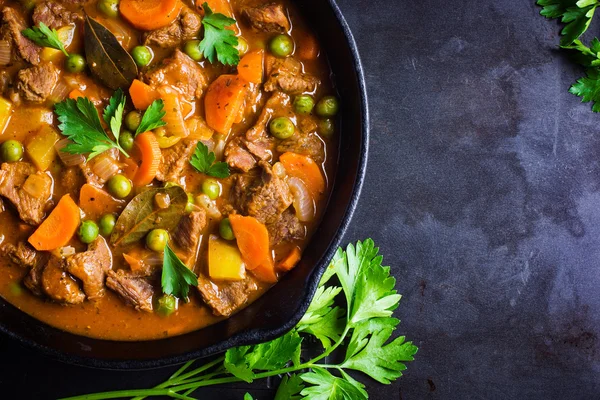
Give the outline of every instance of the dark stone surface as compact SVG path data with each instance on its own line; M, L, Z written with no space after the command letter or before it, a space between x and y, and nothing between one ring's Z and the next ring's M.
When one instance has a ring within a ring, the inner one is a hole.
M410 364L405 376L391 386L368 385L372 399L595 399L600 395L600 191L600 117L566 90L582 72L556 51L559 26L539 16L533 0L494 1L456 0L339 0L358 42L366 71L372 119L372 138L368 173L362 199L345 242L373 236L392 269L404 298L397 314L403 321L399 330L420 347L416 362ZM162 381L173 369L127 373L88 370L52 362L1 338L0 386L5 394L19 392L19 398L43 399L108 389L146 387ZM241 399L248 386L237 388L220 388L197 392L200 399ZM271 398L265 384L258 384L251 390L257 399Z

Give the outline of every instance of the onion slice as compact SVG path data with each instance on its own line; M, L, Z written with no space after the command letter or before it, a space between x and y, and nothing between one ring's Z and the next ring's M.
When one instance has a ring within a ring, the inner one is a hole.
M71 154L62 150L69 144L73 142L66 138L59 141L55 144L55 149L59 157L65 166L69 167L79 165L85 163L85 157L80 154Z
M92 171L103 181L108 181L110 178L118 173L120 169L119 163L111 156L110 152L105 152L95 158L91 161L92 165L91 166Z
M9 41L5 40L1 40L0 43L0 65L9 65L11 62L11 44Z
M293 197L293 205L297 216L300 221L305 222L311 221L315 216L316 208L312 197L306 186L299 178L292 177L287 180L287 182Z

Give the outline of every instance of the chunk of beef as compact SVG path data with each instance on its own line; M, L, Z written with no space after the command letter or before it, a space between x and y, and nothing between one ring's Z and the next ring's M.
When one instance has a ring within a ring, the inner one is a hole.
M172 57L164 60L161 66L150 71L144 75L143 80L150 85L154 87L158 87L162 85L168 85L176 88L183 94L186 99L192 99L199 98L206 87L208 83L208 79L203 69L192 59L177 48Z
M201 17L189 8L184 6L177 20L165 27L149 32L145 37L144 44L148 46L157 46L163 48L169 48L176 47L183 43L184 41L196 38L201 28Z
M28 27L19 12L9 6L2 9L2 20L3 24L0 33L1 39L11 42L14 54L13 58L20 58L30 63L35 65L40 62L40 53L42 48L22 35L22 31Z
M12 78L10 72L4 69L0 71L0 93L8 93L8 92L12 85Z
M254 185L248 189L246 199L245 210L249 215L254 217L261 222L267 224L276 222L280 216L292 203L293 198L287 183L281 178L274 174L269 164L264 162L260 162L263 171L259 179L255 181Z
M291 109L291 104L290 97L283 92L277 91L271 95L271 96L266 102L254 126L247 131L245 135L247 141L254 142L263 138L268 137L267 126L270 120L274 117L288 116L289 117L294 116L293 112Z
M239 138L235 138L228 143L225 148L224 152L225 160L231 168L235 168L240 170L246 172L250 170L256 166L256 160L252 155L247 149L245 145L243 140Z
M284 242L289 242L293 240L299 240L304 238L306 234L305 227L300 222L296 216L292 208L287 208L275 222L267 225L271 245L274 246Z
M212 308L214 314L218 316L228 316L239 309L246 304L250 295L259 288L256 281L249 273L243 281L233 281L213 282L202 274L199 274L198 281L199 283L198 288L205 303Z
M189 266L194 263L202 231L204 230L207 224L207 218L205 209L201 209L183 217L177 227L173 235L173 238L178 247L179 251L178 253L182 261Z
M42 288L42 274L45 267L47 263L38 262L30 269L28 273L23 280L23 284L34 294L40 297L44 295Z
M273 138L264 137L253 141L246 141L245 144L247 149L255 156L264 161L268 161L272 160L273 156L273 151L275 144Z
M170 147L161 151L161 162L155 178L164 182L178 182L183 171L195 150L198 140L193 140L183 139L173 146Z
M249 189L252 185L256 177L252 175L246 174L236 174L231 177L231 182L230 201L236 211L243 213L245 209L245 205L247 200L247 196L249 192Z
M80 189L86 182L82 169L78 167L69 167L62 172L60 176L60 182L62 186L66 191L74 199L79 198Z
M46 266L44 267L41 278L41 282L44 293L57 302L69 304L79 304L85 300L85 295L79 287L77 281L64 270L64 260L56 257L51 257Z
M38 171L34 166L26 162L3 163L0 168L0 195L8 199L16 208L21 219L25 222L32 225L39 225L44 218L46 206L51 195L52 184L52 180L49 175ZM28 178L36 174L36 178L45 184L41 193L34 196L23 189L23 187Z
M95 241L88 245L87 251L75 254L66 259L66 270L71 274L83 282L83 288L87 297L91 300L98 299L104 295L104 284L107 272L112 269L112 256L104 238L99 236Z
M26 242L18 242L17 245L10 243L6 243L1 246L0 252L3 256L8 257L12 262L21 267L30 268L35 266L38 259L38 254L34 248Z
M286 12L282 4L277 4L273 3L257 7L246 8L241 12L248 20L254 29L265 32L272 32L283 33L288 32L290 28L290 24L286 14Z
M113 148L106 151L91 160L79 165L85 179L89 184L99 187L101 187L107 182L106 178L98 176L94 171L96 165L104 159L109 157L112 162L117 161L119 156L119 152L117 148Z
M281 153L290 152L306 155L313 159L316 163L323 163L325 155L323 142L314 134L306 134L296 131L293 136L280 142L277 146L277 151Z
M15 90L10 96L14 103L18 103L21 101L27 101L33 103L42 103L46 101L54 89L59 77L59 71L52 63L44 62L29 68L20 70L17 75Z
M153 305L152 301L154 293L154 289L147 279L123 270L114 271L110 270L106 280L106 286L114 291L126 301L137 309L150 312L153 310Z
M44 1L36 5L33 11L32 17L34 24L39 26L40 23L45 23L49 28L57 29L74 23L82 18L78 13L71 12L61 5L61 4L54 1Z
M303 72L303 68L301 63L292 57L274 60L268 74L268 78L264 85L264 90L268 92L276 91L280 90L291 95L297 95L306 92L314 92L320 82L318 78Z

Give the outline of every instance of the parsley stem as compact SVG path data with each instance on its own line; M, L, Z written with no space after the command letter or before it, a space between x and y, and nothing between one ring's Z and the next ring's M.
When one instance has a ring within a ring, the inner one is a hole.
M190 367L196 360L190 360L177 370L174 374L170 376L169 380L175 379L178 376Z
M173 397L173 395L181 396L172 389L136 389L134 390L124 390L100 393L76 396L60 399L63 400L99 400L110 399L125 398L139 396L166 396ZM190 399L188 398L182 397L186 400Z

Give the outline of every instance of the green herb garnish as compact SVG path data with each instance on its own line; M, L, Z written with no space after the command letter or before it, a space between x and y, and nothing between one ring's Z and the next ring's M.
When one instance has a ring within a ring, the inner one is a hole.
M159 99L153 101L143 114L141 121L136 131L136 135L142 133L153 130L159 127L165 126L167 124L161 119L167 114L164 110L164 105L163 100Z
M123 118L124 109L126 101L126 99L122 89L119 88L111 97L108 105L105 109L103 115L103 119L109 126L115 138L115 142L119 144L119 139Z
M236 65L240 62L239 52L236 46L238 46L238 39L233 31L225 28L236 23L235 19L230 18L220 13L213 13L211 9L205 1L202 6L205 14L202 23L204 27L204 37L200 43L199 48L202 53L211 63L215 63L215 56L218 61L226 65Z
M216 158L215 154L213 152L209 152L208 147L201 142L198 142L194 153L189 163L199 172L211 176L219 178L227 178L230 174L230 172L228 164L224 162L215 162Z
M418 348L402 336L389 340L400 321L391 316L399 303L400 297L394 289L395 279L390 276L390 268L381 266L382 258L371 239L347 247L346 251L339 249L322 279L318 290L306 314L293 330L279 338L263 344L233 348L227 351L225 355L192 369L193 361L188 362L163 383L152 389L127 390L74 397L70 400L103 399L122 397L135 397L140 400L148 396L161 396L190 400L190 394L200 387L244 381L248 382L278 375L284 375L274 400L314 399L359 400L368 398L364 385L349 374L351 370L361 372L386 385L401 376L406 367L405 362L411 361ZM323 344L323 353L307 361L300 360L304 335L316 336ZM338 363L322 364L322 360L336 350L345 357ZM341 299L345 299L346 310L336 305ZM342 286L335 285L331 278L336 275ZM244 399L253 398L248 393Z
M161 282L163 293L187 300L188 299L189 289L190 285L194 286L198 286L197 276L185 265L167 244L164 251Z
M44 47L48 47L59 50L66 56L68 57L69 55L64 46L64 45L58 36L58 32L54 29L51 29L46 25L42 22L40 22L38 27L34 26L26 29L21 32L25 37L31 40L38 45Z

